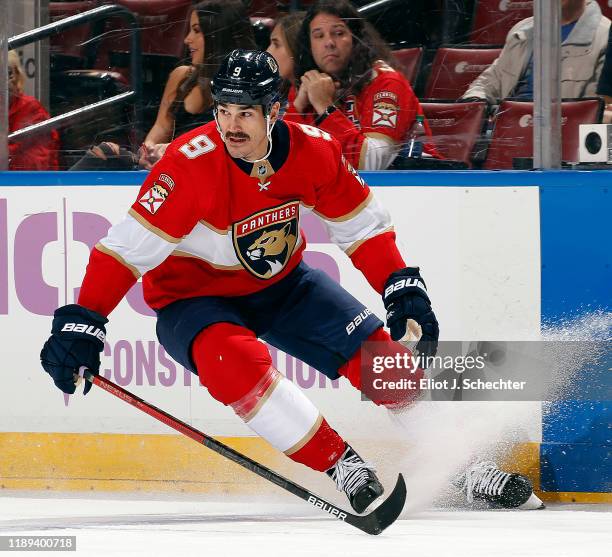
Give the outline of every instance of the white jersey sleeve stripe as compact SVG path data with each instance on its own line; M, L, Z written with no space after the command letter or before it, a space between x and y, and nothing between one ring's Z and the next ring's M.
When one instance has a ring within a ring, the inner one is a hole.
M242 268L241 264L236 255L232 241L232 235L228 232L223 233L209 227L200 221L195 225L193 229L180 243L176 248L175 255L183 255L188 254L192 256L200 258L213 265L219 268Z
M136 269L139 274L143 275L163 262L176 248L176 243L166 240L145 226L130 213L120 222L112 227L105 238L101 240L100 244L121 258L127 265Z
M145 228L149 230L168 242L177 244L181 242L182 238L176 238L166 233L160 229L151 224L133 209L128 210L128 214L141 224Z
M360 246L370 238L373 236L369 236L368 238L361 240L358 241L354 243L348 248L345 251L345 252L347 256L351 256ZM375 236L383 233L390 232L394 230L394 229L393 225L373 235Z
M322 219L328 230L331 240L343 250L349 254L356 249L355 245L375 236L383 233L390 229L392 225L390 215L383 205L372 195L369 202L358 214L347 220L339 222L328 220L322 217Z
M199 259L205 262L212 267L219 270L229 270L227 271L236 270L241 270L244 268L241 264L233 265L223 265L215 263L200 256L179 250L176 250L171 253L172 256Z
M120 255L109 249L102 244L98 242L95 247L99 251L106 254L115 259L124 266L128 268L134 275L138 279L141 275L137 268L132 265L128 264Z

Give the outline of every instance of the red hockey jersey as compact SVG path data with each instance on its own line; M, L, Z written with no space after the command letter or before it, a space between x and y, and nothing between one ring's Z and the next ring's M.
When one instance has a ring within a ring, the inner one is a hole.
M107 315L141 275L145 299L152 308L160 308L179 299L208 295L237 296L256 292L285 277L301 260L306 240L300 228L300 217L310 210L322 218L333 242L349 255L373 286L380 291L388 275L404 265L395 244L389 215L341 153L340 145L327 133L307 125L278 122L274 130L272 155L264 162L252 164L230 158L213 121L176 139L150 173L125 219L113 227L93 250L78 303Z
M337 105L338 110L334 111L317 124L319 128L328 132L340 141L344 155L355 168L370 170L386 169L393 159L397 151L396 144L404 142L417 115L423 115L422 108L408 81L398 72L380 60L374 66L372 79L357 96L350 95ZM291 101L295 98L295 91L292 87L289 96L289 105L285 116L286 120L314 125L318 115L312 111L304 114L297 113ZM439 157L432 145L425 145L425 152L435 157ZM432 134L425 119L426 133Z

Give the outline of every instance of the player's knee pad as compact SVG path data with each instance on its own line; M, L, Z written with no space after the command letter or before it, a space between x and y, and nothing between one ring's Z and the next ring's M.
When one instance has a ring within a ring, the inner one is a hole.
M224 404L229 405L241 399L255 387L266 375L271 367L272 362L268 349L263 343L259 342L253 332L241 326L230 323L216 323L202 330L195 339L192 346L192 357L196 366L201 383L206 386L213 397Z
M420 380L423 376L423 370L419 368L410 370L405 368L397 369L397 365L390 369L386 369L382 372L373 369L373 362L386 358L391 358L395 362L411 362L412 352L401 344L392 340L390 336L383 328L379 328L365 341L357 352L339 370L340 374L348 379L350 383L376 404L392 409L404 408L416 400L420 394ZM395 383L395 388L388 386L379 388L386 381ZM406 379L402 387L398 381L402 379Z

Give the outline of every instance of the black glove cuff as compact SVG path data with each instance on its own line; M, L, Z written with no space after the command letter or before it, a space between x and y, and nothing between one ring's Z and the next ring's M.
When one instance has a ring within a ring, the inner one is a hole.
M103 349L106 336L105 325L108 321L107 318L96 312L76 304L71 304L57 309L54 313L54 317L52 325L52 334L64 339L80 339L89 341L95 344L99 352Z
M420 275L418 267L407 267L391 274L385 283L385 287L383 293L383 299L386 310L391 302L409 293L415 295L420 295L430 303L429 298L427 294L425 282Z
M109 321L106 317L94 311L77 304L69 304L56 309L54 313L54 318L61 317L67 317L71 316L76 317L80 317L98 325L104 326Z

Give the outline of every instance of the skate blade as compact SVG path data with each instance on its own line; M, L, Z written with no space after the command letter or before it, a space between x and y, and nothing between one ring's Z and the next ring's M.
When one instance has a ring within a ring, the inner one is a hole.
M544 509L545 507L544 503L539 499L535 493L532 493L528 500L517 508L521 510L535 510Z

